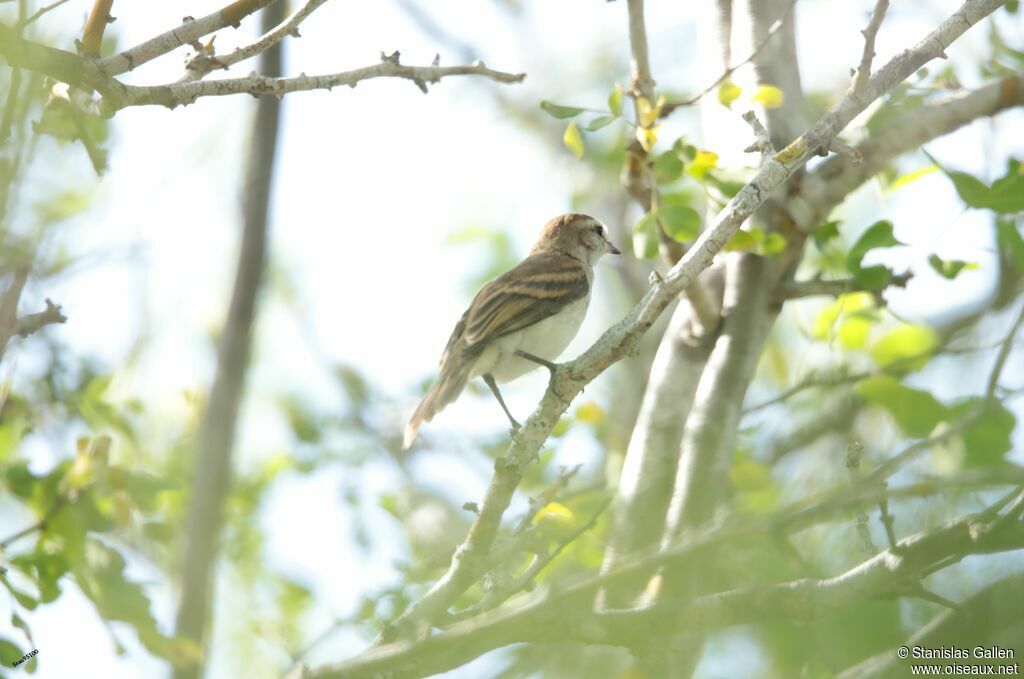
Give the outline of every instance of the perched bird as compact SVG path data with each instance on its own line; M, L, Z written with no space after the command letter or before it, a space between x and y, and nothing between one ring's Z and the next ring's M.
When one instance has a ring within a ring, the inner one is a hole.
M405 429L404 447L408 448L416 438L419 427L456 399L472 377L481 376L495 396L515 431L519 425L506 407L497 384L511 381L542 365L554 369L553 363L579 330L589 302L594 265L603 254L622 254L608 239L605 227L593 217L577 213L568 213L550 220L544 227L529 256L514 268L485 285L476 295L454 329L441 358L439 377L417 407Z

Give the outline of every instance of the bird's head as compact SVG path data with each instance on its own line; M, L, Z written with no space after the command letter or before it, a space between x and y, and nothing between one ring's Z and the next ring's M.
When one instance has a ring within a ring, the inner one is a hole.
M622 254L609 240L606 227L593 217L579 213L567 213L550 220L544 227L531 253L555 252L569 256L592 265L604 254Z

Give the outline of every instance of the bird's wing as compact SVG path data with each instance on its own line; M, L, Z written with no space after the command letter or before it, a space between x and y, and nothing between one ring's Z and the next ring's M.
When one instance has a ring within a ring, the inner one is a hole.
M457 327L469 347L480 346L492 340L532 325L557 313L573 302L585 297L589 291L589 282L586 269L578 260L561 255L545 253L530 256L514 268L486 285L476 296Z

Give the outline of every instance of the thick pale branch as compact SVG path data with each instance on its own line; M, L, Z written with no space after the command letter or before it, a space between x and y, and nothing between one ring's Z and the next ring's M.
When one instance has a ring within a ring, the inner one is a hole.
M558 368L540 404L519 431L507 454L498 460L493 477L469 535L456 552L448 572L398 620L383 638L393 638L401 628L426 624L438 619L479 576L479 564L483 561L526 466L535 458L557 420L580 390L612 364L635 351L640 340L666 308L710 263L737 229L778 188L822 149L827 149L834 138L871 103L931 60L944 54L947 47L978 21L1005 4L1005 0L967 0L954 14L914 47L902 52L871 77L863 92L848 94L802 136L764 163L752 180L743 187L666 276L654 284L637 306L579 358Z

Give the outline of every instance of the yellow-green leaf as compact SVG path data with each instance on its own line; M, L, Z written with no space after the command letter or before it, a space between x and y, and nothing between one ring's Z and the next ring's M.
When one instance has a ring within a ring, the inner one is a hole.
M895 191L913 182L922 177L935 172L940 168L933 164L905 174L894 180L888 188L889 191Z
M718 100L723 106L730 107L733 102L740 97L742 93L742 89L733 83L731 79L727 78L719 87L717 92Z
M584 154L584 147L582 135L577 125L574 121L568 125L563 135L563 142L566 147L575 154L577 158L581 158Z
M939 344L939 338L933 330L925 326L903 323L873 344L869 352L872 358L880 367L911 371L921 370L928 361Z
M608 98L608 104L610 112L615 116L620 116L622 113L623 89L621 84L616 83L615 89L611 93Z
M595 402L591 401L579 406L576 410L575 414L577 420L596 425L604 421L606 416L604 410Z
M563 119L575 117L584 111L582 108L559 105L546 100L542 100L539 105L544 111L556 118Z
M572 511L562 504L557 502L550 502L537 512L533 520L534 524L537 525L542 536L548 539L557 540L565 539L571 536L578 527L576 519Z
M636 130L636 138L644 150L649 152L653 148L657 141L657 133L661 126L651 127L652 128L642 127L638 127Z
M784 101L784 96L782 90L772 85L760 85L753 98L757 102L767 109L776 109L782 106Z
M686 171L697 179L703 179L708 172L717 166L718 159L718 155L712 151L702 150L697 150L694 159L688 166Z

